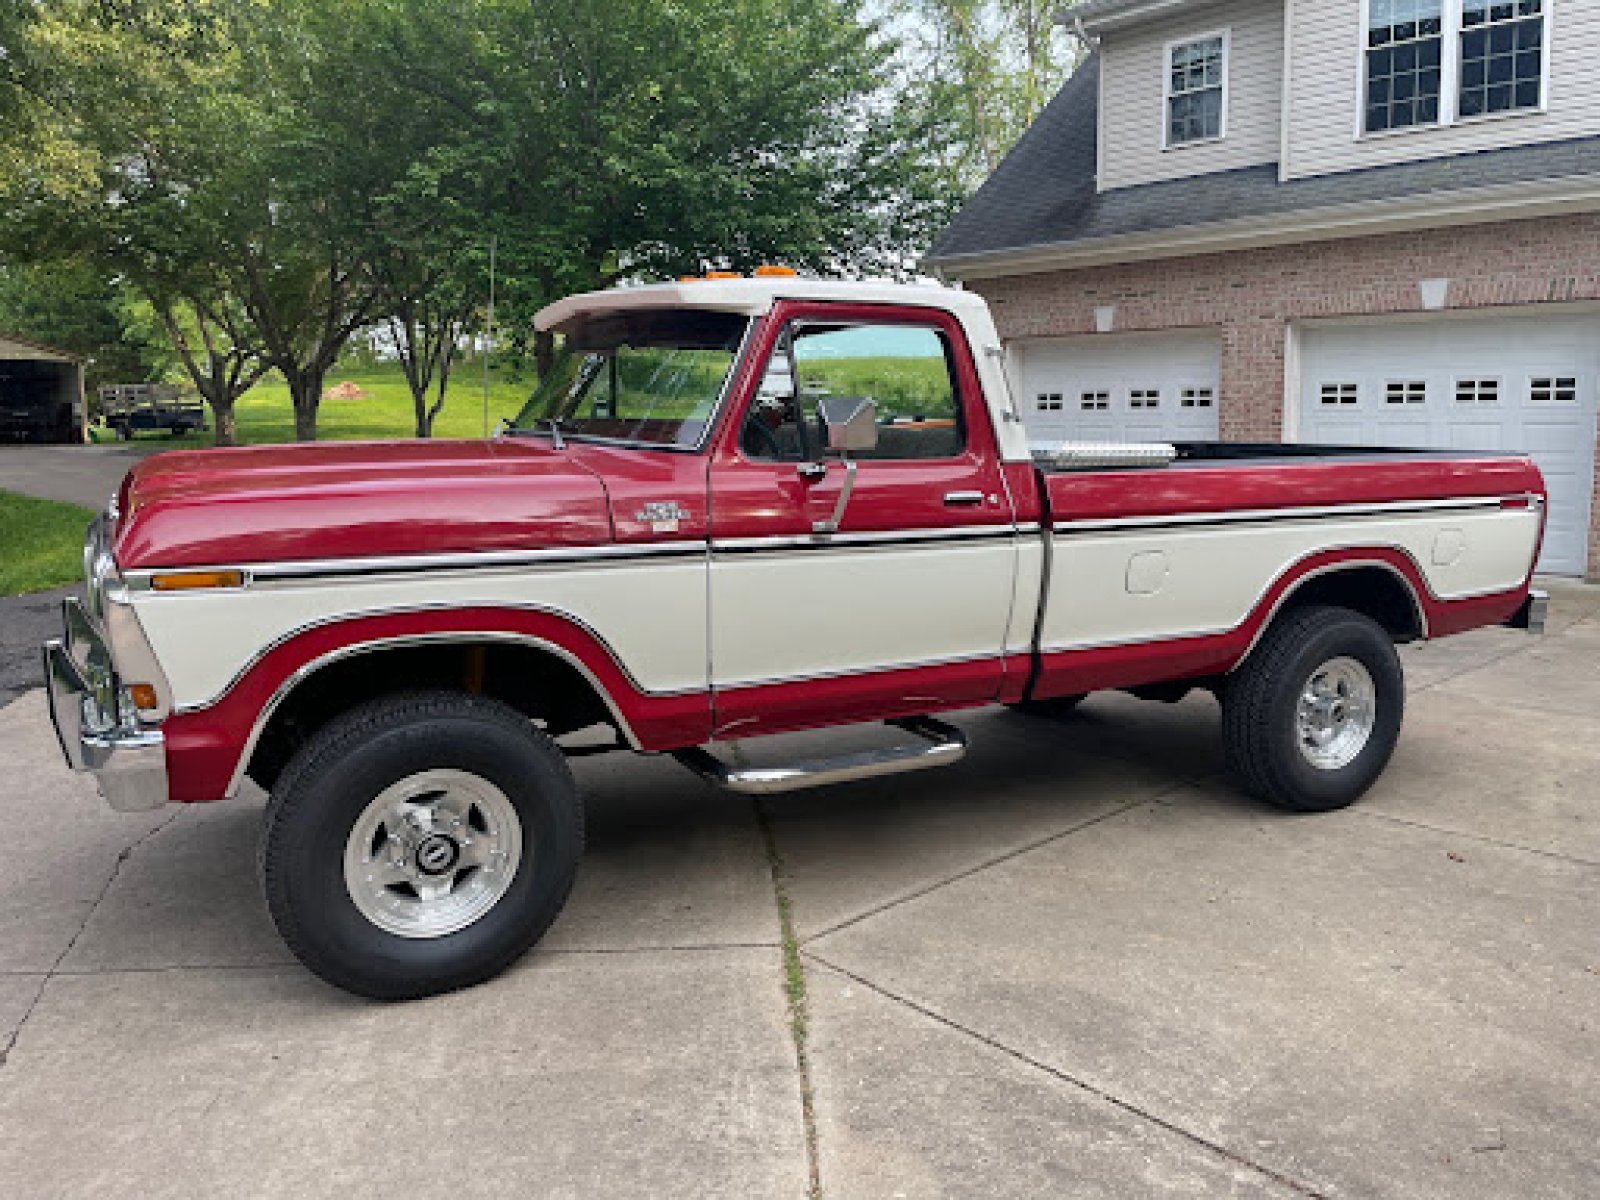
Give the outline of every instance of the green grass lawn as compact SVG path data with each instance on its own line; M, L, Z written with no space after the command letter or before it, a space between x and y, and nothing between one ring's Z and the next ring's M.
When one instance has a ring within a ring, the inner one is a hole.
M0 597L64 586L82 578L82 559L85 531L94 514L85 508L0 491Z
M401 439L414 437L415 425L411 393L397 364L382 364L370 368L334 369L325 380L328 390L348 381L368 394L359 399L324 398L319 410L319 440ZM237 404L239 444L266 444L294 441L293 413L287 385L274 373L246 393ZM453 375L444 406L434 424L435 438L474 438L483 436L483 396L481 367L474 361ZM535 386L531 374L514 379L508 372L491 372L488 425L491 433L502 418L516 415ZM151 433L137 435L138 442L174 447L214 445L214 435L211 431L180 437ZM95 440L104 442L116 440L109 430L93 426Z

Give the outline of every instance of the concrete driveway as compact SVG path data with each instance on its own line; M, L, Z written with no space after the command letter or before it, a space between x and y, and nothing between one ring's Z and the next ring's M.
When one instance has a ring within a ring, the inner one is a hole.
M130 444L84 445L0 445L0 489L81 506L98 512L107 505L128 470L142 458L172 447L160 441L145 440Z
M323 986L288 959L257 899L253 857L261 799L131 817L108 813L58 763L37 690L0 709L0 822L0 1190L8 1196L806 1196L1169 1196L1595 1197L1600 1187L1600 588L1560 587L1551 637L1489 631L1407 652L1413 697L1403 743L1385 781L1356 809L1325 816L1284 816L1241 797L1219 773L1215 704L1197 697L1173 708L1103 695L1060 724L989 712L966 718L976 749L957 769L794 797L763 808L712 792L667 761L587 760L579 771L591 805L591 852L570 907L544 944L502 979L466 993L403 1006L363 1004ZM799 943L799 978L786 979L780 896ZM803 987L799 1022L786 1011L787 984Z

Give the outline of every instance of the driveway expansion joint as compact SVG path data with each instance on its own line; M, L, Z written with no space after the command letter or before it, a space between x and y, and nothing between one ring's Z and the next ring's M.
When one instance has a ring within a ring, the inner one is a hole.
M913 1000L890 990L807 950L803 955L816 964L932 1021L1114 1107L1118 1110L1181 1138L1225 1160L1268 1179L1309 1200L1331 1200L1330 1195L1273 1167L1255 1161L1235 1150L1115 1095L1103 1088L1040 1060Z
M136 850L152 839L176 820L180 812L174 811L119 852L107 877L72 936L41 979L37 991L0 1049L0 1070L4 1067L51 981L62 973L62 964L76 946L119 876L124 865Z
M1457 829L1443 827L1367 808L1356 807L1351 810L1352 814L1446 836L1454 837L1581 866L1600 868L1600 861L1508 841L1490 836Z
M808 1169L807 1200L821 1200L823 1195L813 1085L808 1046L809 1011L804 964L793 921L792 903L787 886L787 869L778 846L770 812L759 798L752 802L753 813L760 832L771 876L775 903L780 924L785 996L800 1092L802 1122Z

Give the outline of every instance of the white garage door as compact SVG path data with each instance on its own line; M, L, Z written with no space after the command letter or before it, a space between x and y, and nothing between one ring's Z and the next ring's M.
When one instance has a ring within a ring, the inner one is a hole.
M1022 412L1032 441L1205 441L1218 439L1218 402L1221 343L1215 334L1113 336L1021 341L1013 345Z
M1300 436L1304 441L1361 445L1409 446L1532 453L1546 477L1550 495L1549 524L1540 569L1554 574L1584 574L1594 472L1596 401L1600 385L1600 320L1592 317L1510 316L1357 326L1309 327L1300 331Z

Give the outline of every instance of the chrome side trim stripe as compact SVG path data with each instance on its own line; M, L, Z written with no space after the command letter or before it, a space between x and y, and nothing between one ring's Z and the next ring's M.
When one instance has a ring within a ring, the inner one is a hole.
M1425 515L1443 511L1502 512L1502 497L1489 497L1379 503L1160 515L1099 520L1061 521L1054 524L1055 532L1065 534L1243 524L1266 524L1330 518L1355 518L1388 516Z
M712 540L713 554L742 554L797 550L804 551L844 550L862 547L947 545L957 543L1012 540L1021 532L1015 525L1006 524L962 527L952 527L827 535L783 535L743 538L724 538Z

